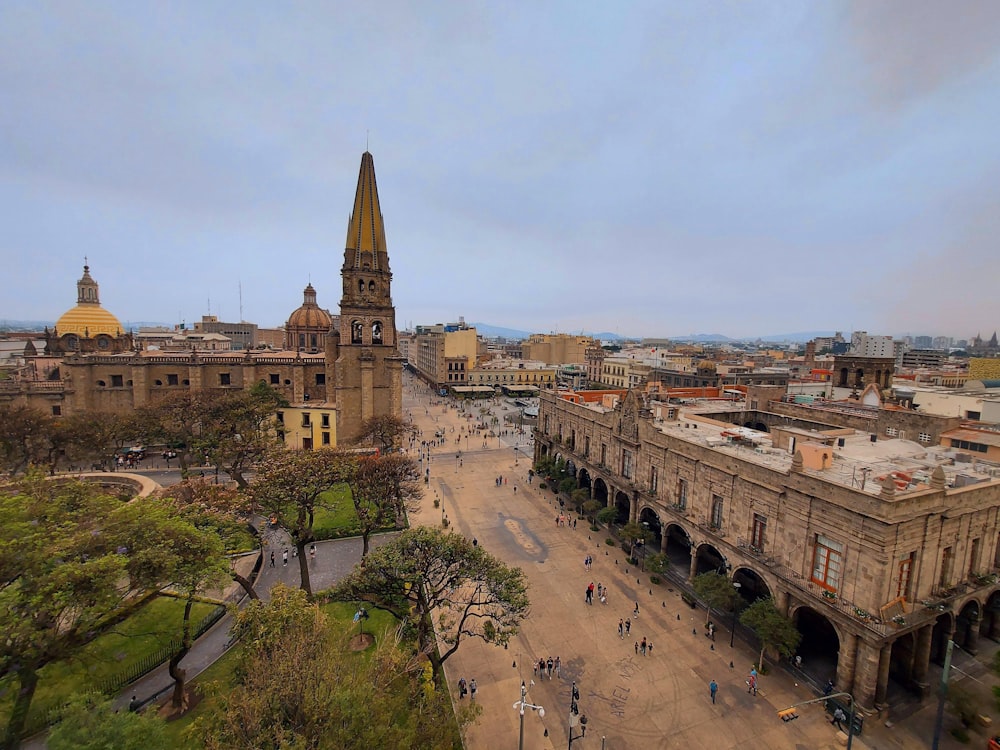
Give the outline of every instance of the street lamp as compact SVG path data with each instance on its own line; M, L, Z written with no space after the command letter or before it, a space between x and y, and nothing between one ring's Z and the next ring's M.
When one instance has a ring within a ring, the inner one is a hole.
M738 582L734 581L733 586L736 592L736 596L734 600L733 621L731 632L731 636L730 647L733 648L734 644L735 631L737 623L737 618L739 603L739 592L742 585Z
M520 719L519 744L519 750L523 750L524 726L524 722L525 708L529 708L533 711L537 710L540 718L544 718L545 713L544 708L540 705L533 704L526 701L527 692L527 688L523 680L521 686L520 701L513 703L513 708L519 709ZM533 679L530 684L534 685Z

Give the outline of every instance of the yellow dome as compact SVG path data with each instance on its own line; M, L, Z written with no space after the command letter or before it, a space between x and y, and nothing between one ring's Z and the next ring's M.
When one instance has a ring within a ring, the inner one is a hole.
M105 334L115 337L120 336L124 330L118 319L111 313L98 305L92 304L79 304L60 316L56 324L56 331L60 336L71 333L84 337L93 337L99 334Z

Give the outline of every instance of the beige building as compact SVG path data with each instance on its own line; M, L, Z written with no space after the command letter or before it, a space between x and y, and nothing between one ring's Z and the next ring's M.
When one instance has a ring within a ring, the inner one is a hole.
M279 424L279 433L288 449L310 450L316 448L331 447L337 445L336 432L337 411L334 404L320 404L291 406L278 411L276 416Z
M719 404L642 402L634 390L612 398L610 393L540 394L539 426L535 434L535 455L563 457L578 485L603 504L618 510L619 520L644 523L655 536L652 545L671 559L670 577L681 586L703 572L723 572L732 579L745 603L769 596L803 635L798 652L804 670L818 686L830 679L867 709L929 695L949 640L975 654L981 637L1000 640L1000 466L982 461L961 463L951 449L878 436L843 427L782 417L784 436L741 426L745 413L740 403L727 418ZM649 617L669 616L651 607Z
M588 347L600 344L590 336L576 336L565 334L532 334L529 339L521 344L521 357L526 360L536 360L552 365L575 363L585 363Z
M430 326L418 326L409 346L409 361L420 377L430 384L438 388L445 388L457 385L462 386L469 384L468 372L475 367L478 355L479 345L476 329L468 326L461 320L454 324L438 324Z
M968 374L970 380L1000 380L1000 358L994 358L974 357L969 359L969 367Z
M600 383L611 388L624 389L638 387L645 383L653 368L650 364L629 357L612 356L603 358L601 369Z
M537 389L552 389L556 382L556 369L538 361L492 360L468 372L468 384L472 386L488 386L501 389L528 391L532 392Z

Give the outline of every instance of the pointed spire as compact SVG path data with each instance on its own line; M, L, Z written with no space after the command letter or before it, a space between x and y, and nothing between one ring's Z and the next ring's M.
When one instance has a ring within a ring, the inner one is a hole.
M383 219L380 208L372 155L367 150L362 156L358 182L353 210L349 222L345 250L345 260L344 269L389 271Z
M77 281L78 293L78 304L94 304L99 305L99 286L90 275L89 268L85 259L85 264L83 268L83 276Z

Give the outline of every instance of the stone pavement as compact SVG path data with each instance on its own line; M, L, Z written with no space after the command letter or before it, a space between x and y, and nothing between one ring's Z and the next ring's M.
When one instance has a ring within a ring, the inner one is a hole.
M798 720L786 724L777 717L777 710L818 696L780 668L760 678L758 696L748 694L745 681L758 653L740 640L730 649L728 627L722 622L714 647L703 634L705 611L688 608L673 585L651 585L648 576L626 566L621 548L604 545L607 532L591 532L583 520L575 528L556 525L559 508L552 493L528 482L529 461L522 456L516 464L507 438L490 438L484 451L481 438L462 439L461 466L456 458L455 438L468 420L411 378L405 379L404 406L423 433L417 443L444 429L445 445L433 450L427 497L410 522L440 526L443 512L455 531L477 539L483 547L501 559L524 570L530 584L531 612L507 650L468 639L444 666L452 687L463 677L476 680L483 716L467 733L468 750L517 746L520 714L512 705L519 700L522 679L529 685L528 700L547 709L544 718L528 710L525 715L524 746L527 750L567 747L571 683L575 680L581 693L580 709L588 718L587 736L575 746L616 750L675 747L690 750L755 747L823 750L842 746L821 705L801 707ZM930 728L925 718L908 720L888 729L873 715L852 747L882 750L929 747ZM550 680L533 675L532 662L549 656L561 658L561 675ZM585 590L590 581L609 587L608 604L585 604ZM632 618L631 636L620 640L617 630L619 618ZM650 655L635 654L635 642L645 638L655 645ZM709 697L709 682L714 679L720 687L715 705ZM595 558L591 571L582 564L588 554ZM435 494L444 500L442 509L432 508ZM505 485L496 487L496 476L504 475ZM941 747L957 747L948 736ZM635 602L639 603L640 617L632 616Z

